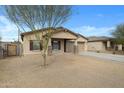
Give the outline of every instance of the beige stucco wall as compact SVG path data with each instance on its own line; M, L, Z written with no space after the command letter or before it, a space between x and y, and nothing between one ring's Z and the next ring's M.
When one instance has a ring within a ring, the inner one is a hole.
M117 47L118 45L118 50L122 50L122 44L118 44Z
M105 51L105 47L103 42L98 41L96 42L88 42L87 44L88 50L93 51Z
M85 42L81 44L86 44L81 46L85 47L84 48L84 50L87 50L87 39L83 38L84 37L79 37L78 40L76 36L66 31L61 31L63 32L58 32L53 34L52 37L52 38L57 39L59 39L61 42L61 51L64 52L64 39L71 39L76 40L76 38L78 42ZM30 40L37 40L36 35L37 34L26 34L28 35L24 35L23 42L22 41L23 47L23 53L26 54L41 54L42 51L36 50L30 51ZM41 40L42 38L42 34L46 34L44 33L39 32L38 35Z
M36 35L37 34L26 34L28 35L24 35L23 42L22 41L23 47L23 53L26 54L41 54L42 51L36 50L30 51L30 40L37 40ZM64 32L59 32L52 35L52 38L59 38L60 39L61 38L60 42L61 41L61 51L64 51L64 40L61 39L65 39L64 38L70 39L74 39L78 38L74 35L68 32L62 31ZM38 34L38 35L40 39L42 39L42 35L46 34L44 33L46 32L41 33L40 31Z
M78 45L78 51L81 52L85 50L85 43L83 42L79 42Z
M52 35L52 38L57 38L66 39L64 38L69 39L76 39L78 38L74 35L66 31L63 31L56 33Z
M84 38L80 36L77 40L79 42L87 42L87 39Z
M64 52L64 40L61 40L61 51Z
M78 44L81 44L79 46L79 50L82 50L87 51L87 44L88 40L87 39L80 36L77 40L79 42L83 42Z
M36 34L28 34L30 35L25 35L23 39L23 53L26 54L41 54L42 51L36 50L30 51L30 40L37 40L36 36L34 35ZM41 36L43 35L39 35L40 38L43 38ZM41 33L40 32L40 34L41 34Z

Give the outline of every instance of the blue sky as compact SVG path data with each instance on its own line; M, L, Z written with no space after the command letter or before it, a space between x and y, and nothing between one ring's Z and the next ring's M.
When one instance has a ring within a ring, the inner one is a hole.
M72 9L72 13L73 13L69 20L64 24L62 25L65 27L73 31L81 34L85 36L111 36L110 34L115 28L117 24L124 23L124 6L106 6L108 5L102 6L86 6L82 5L84 6L73 6ZM3 14L1 10L0 12L0 33L3 39L3 41L7 41L16 40L17 38L17 30L15 25L9 22Z

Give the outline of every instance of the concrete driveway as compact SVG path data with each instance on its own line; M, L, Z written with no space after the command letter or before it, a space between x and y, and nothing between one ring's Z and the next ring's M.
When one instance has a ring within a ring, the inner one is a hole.
M89 52L81 52L80 55L89 56L96 57L102 59L114 61L119 62L124 62L124 55L120 55L112 54L103 53Z

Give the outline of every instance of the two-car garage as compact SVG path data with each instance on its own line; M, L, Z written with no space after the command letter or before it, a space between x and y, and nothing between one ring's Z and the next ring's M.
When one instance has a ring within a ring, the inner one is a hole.
M74 42L72 41L67 41L66 47L67 49L66 53L67 52L74 52ZM78 52L85 51L85 42L78 42L77 44Z

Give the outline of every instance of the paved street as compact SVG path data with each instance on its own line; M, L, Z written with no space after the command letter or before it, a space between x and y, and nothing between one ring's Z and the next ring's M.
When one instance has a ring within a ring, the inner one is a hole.
M119 62L124 62L124 55L117 55L104 53L100 53L90 52L81 52L80 55L89 56L95 57L103 59L108 60Z

